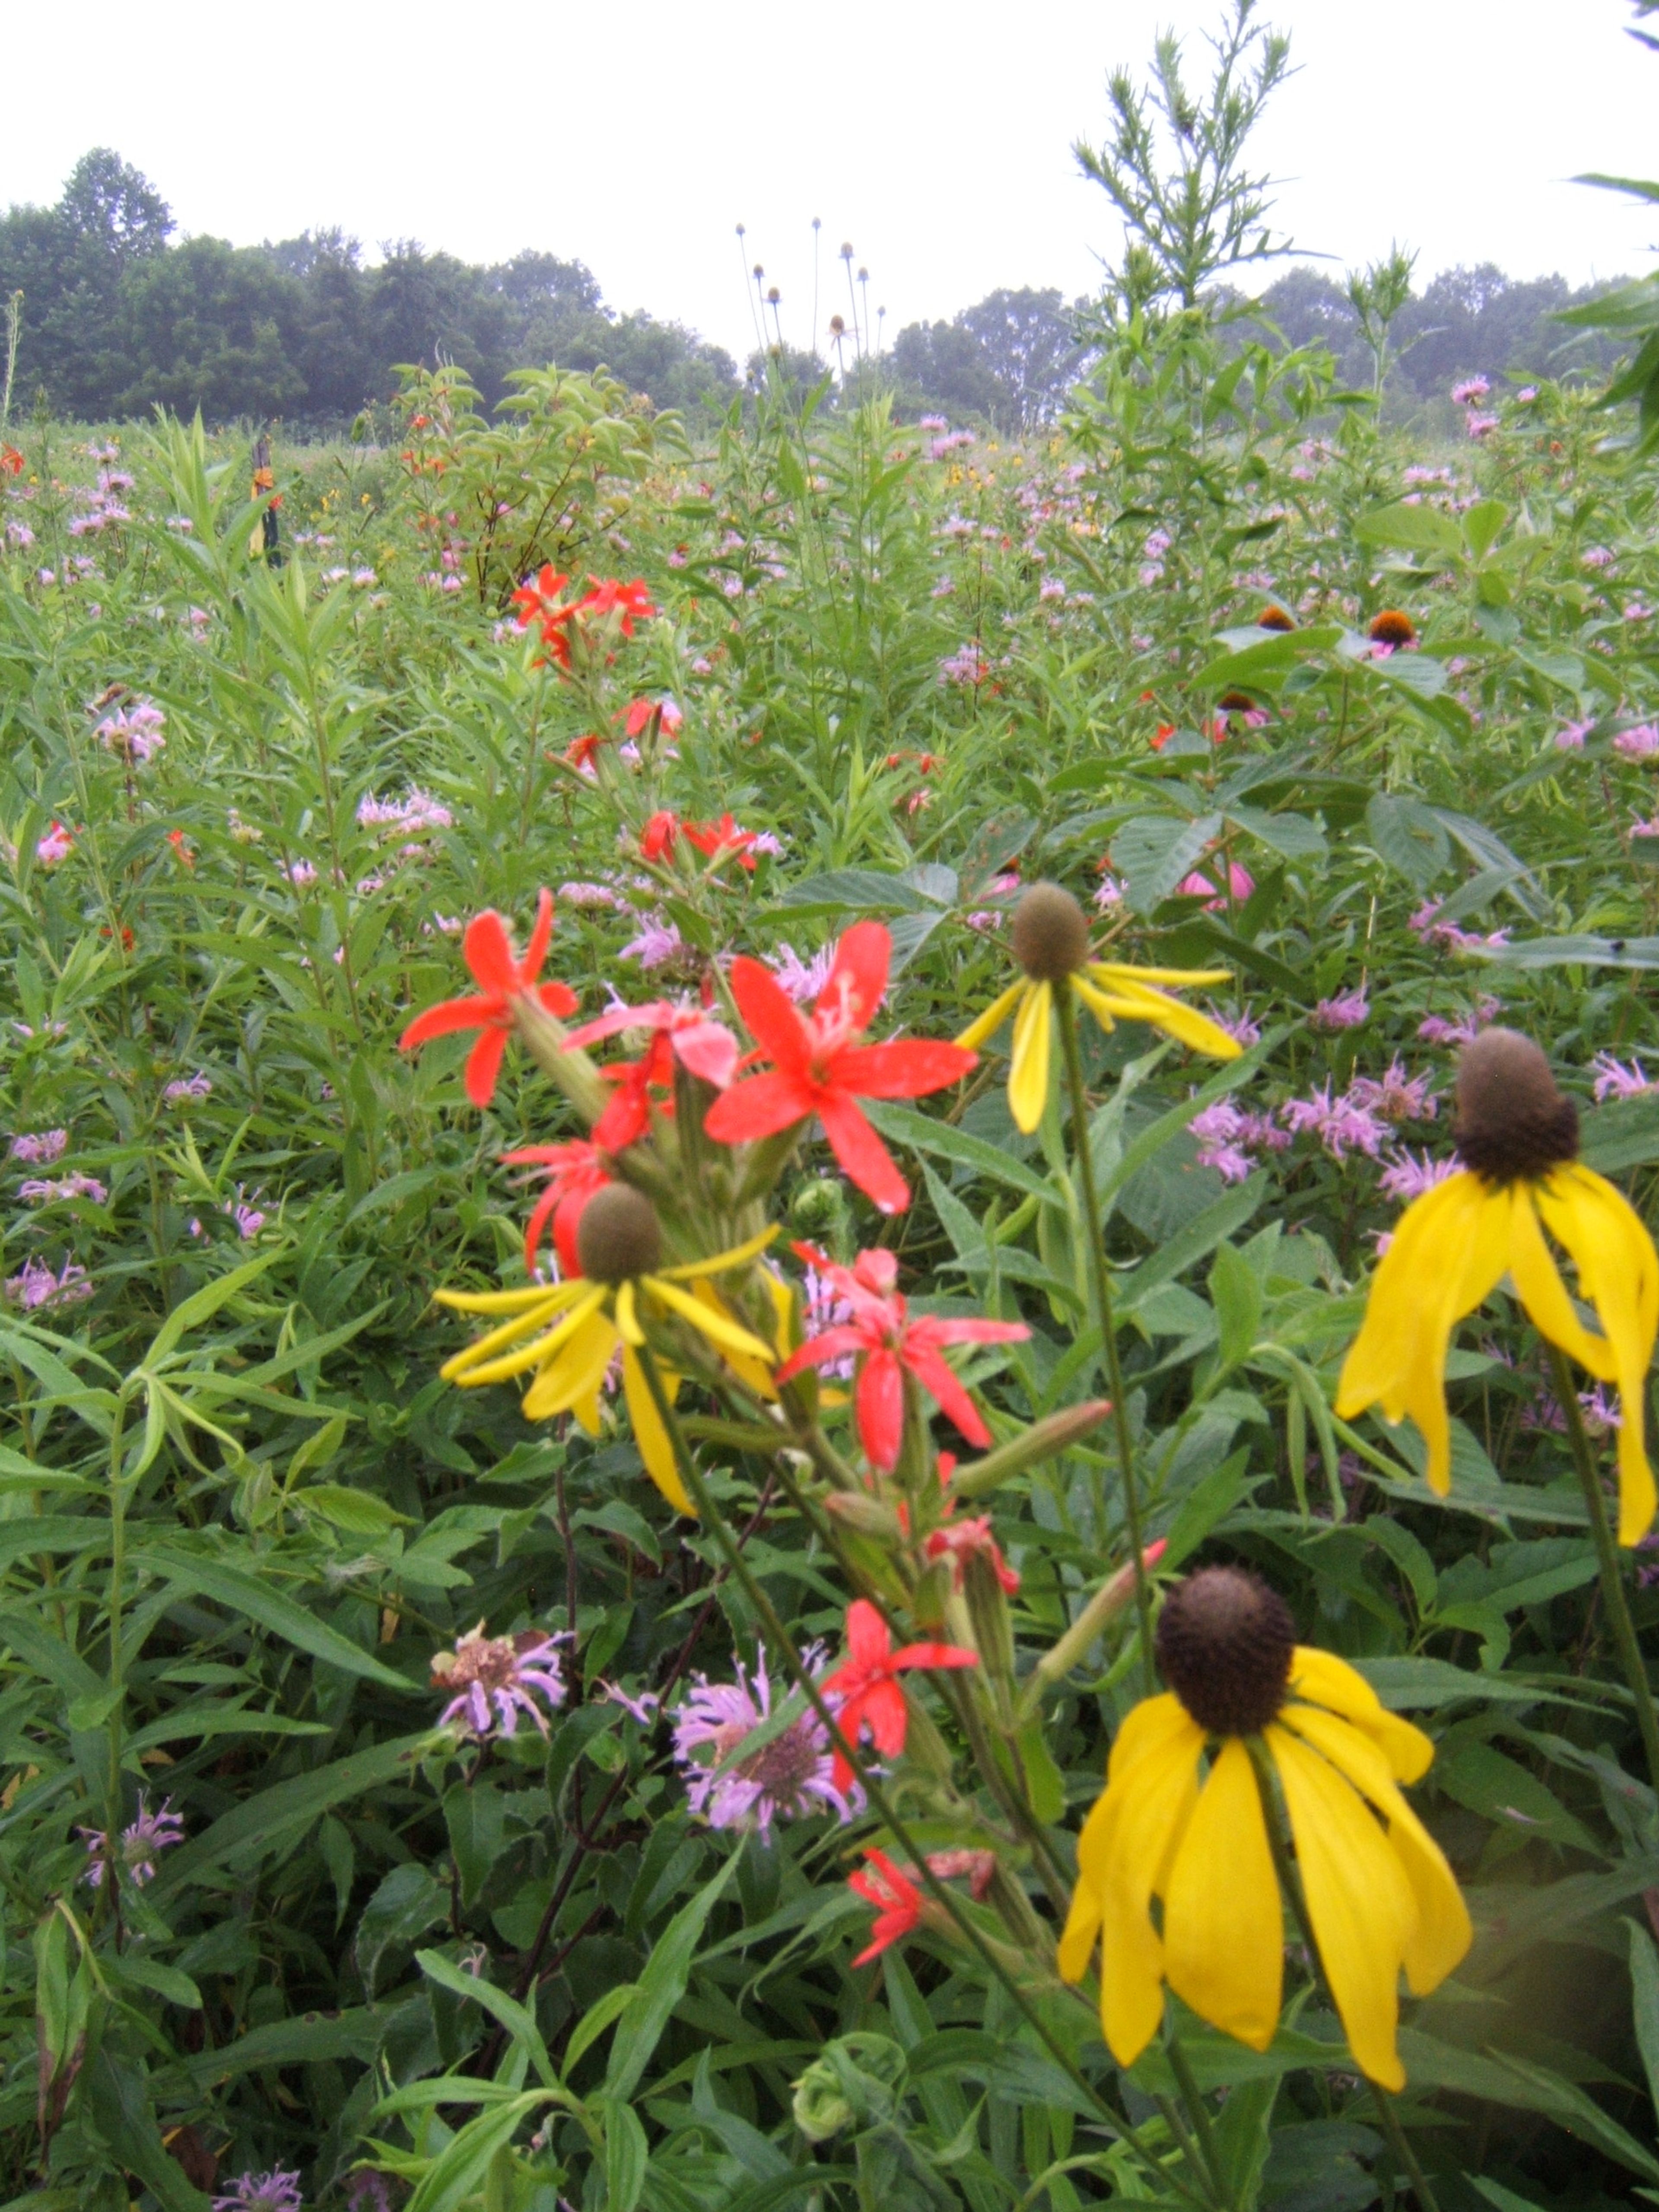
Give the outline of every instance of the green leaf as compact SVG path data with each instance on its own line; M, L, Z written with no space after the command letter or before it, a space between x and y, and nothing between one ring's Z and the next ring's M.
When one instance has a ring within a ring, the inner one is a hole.
M1599 1845L1583 1825L1561 1806L1552 1791L1527 1768L1487 1743L1466 1740L1442 1748L1432 1770L1436 1786L1455 1802L1522 1837L1535 1835L1571 1848L1596 1855Z
M145 1368L155 1368L174 1350L184 1334L213 1316L234 1297L266 1271L282 1254L279 1249L266 1252L234 1269L187 1297L169 1315L147 1349L143 1364Z
M627 2007L635 1995L635 1984L618 1984L602 1994L577 2023L565 2044L565 2064L567 2074L572 2073L582 2055Z
M146 2076L131 2058L113 2052L107 2039L85 2069L84 2091L94 2125L120 2164L141 2178L168 2212L208 2212L209 2200L189 2184L181 2166L167 2151L150 2098Z
M1327 840L1318 826L1301 814L1291 812L1270 812L1253 807L1234 805L1227 808L1227 819L1287 860L1324 860L1328 854Z
M1450 865L1451 848L1449 834L1434 810L1415 799L1380 793L1372 797L1366 810L1366 826L1370 840L1382 860L1420 890L1425 890Z
M1232 1245L1224 1243L1218 1248L1206 1283L1218 1325L1220 1356L1224 1370L1237 1365L1247 1357L1259 1334L1264 1296L1261 1283L1248 1261Z
M1161 1565L1170 1572L1200 1547L1246 1494L1249 1452L1247 1447L1237 1450L1203 1478L1184 1499L1170 1528Z
M289 1492L292 1504L349 1534L370 1538L384 1535L392 1527L414 1525L409 1516L398 1512L375 1493L337 1484L314 1484Z
M728 1858L715 1875L673 1918L653 1945L645 1967L621 2015L612 2043L605 2084L606 2094L619 2100L630 2098L645 2072L668 2020L685 1993L692 1960L709 1914L726 1888L735 1869L735 1858Z
M392 1867L382 1879L362 1913L355 1940L355 1956L366 1988L373 1996L381 1959L403 1946L412 1946L416 1939L447 1918L448 1899L444 1889L421 1863L410 1862Z
M422 2178L405 2207L405 2212L456 2212L480 2195L487 2172L498 2152L509 2145L521 2124L549 2100L547 2090L524 2092L468 2121L445 2146Z
M1356 1657L1350 1662L1375 1690L1381 1703L1390 1711L1440 1710L1447 1705L1472 1699L1486 1703L1498 1701L1536 1706L1541 1699L1538 1686L1458 1667L1447 1661L1425 1656Z
M954 1125L898 1102L870 1100L865 1103L869 1120L889 1141L951 1163L1052 1206L1064 1203L1052 1182L1007 1151Z
M1659 2114L1659 1958L1650 1933L1634 1920L1628 1922L1630 1972L1632 1979L1633 2024L1654 2109Z
M1454 557L1463 550L1463 538L1455 520L1428 504L1411 504L1397 501L1358 516L1353 525L1354 534L1362 543Z
M1208 814L1192 820L1165 815L1137 817L1127 823L1112 838L1112 862L1123 881L1128 903L1136 912L1147 913L1162 902L1194 869L1224 826L1219 814Z
M375 2007L362 2006L332 2014L310 2011L265 2024L219 2049L204 2051L187 2060L193 2080L204 2089L246 2072L331 2060L371 2063L380 2045L388 2014Z
M605 2124L606 2191L604 2212L635 2212L644 2190L649 2156L644 2130L631 2105L607 2098L599 2104Z
M343 1671L408 1694L411 1684L270 1583L218 1560L195 1554L185 1556L160 1546L145 1547L142 1557L171 1582L249 1619L297 1648Z
M453 1964L438 1953L428 1949L416 1952L416 1962L426 1976L465 2001L476 2002L505 2028L514 2043L522 2048L544 2084L550 2087L558 2087L558 2079L540 2032L531 2013L507 1992Z

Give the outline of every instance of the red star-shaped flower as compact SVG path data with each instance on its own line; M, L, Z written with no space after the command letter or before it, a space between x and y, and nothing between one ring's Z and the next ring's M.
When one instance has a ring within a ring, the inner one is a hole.
M852 1962L854 1966L863 1966L899 1940L914 1932L921 1919L921 1892L880 1849L868 1848L866 1851L866 1866L847 1877L849 1888L876 1908L877 1917L871 1931L872 1941Z
M526 1274L534 1279L537 1249L550 1220L555 1248L563 1274L571 1278L581 1273L576 1246L576 1231L580 1214L589 1198L611 1180L597 1146L590 1140L578 1139L558 1144L524 1147L502 1155L503 1165L538 1165L548 1170L543 1191L526 1225L524 1248Z
M744 956L733 962L730 981L736 1002L771 1070L736 1085L710 1109L704 1128L715 1140L732 1144L765 1138L817 1115L839 1165L884 1212L901 1212L908 1203L908 1189L882 1141L857 1103L858 1097L903 1098L925 1095L955 1082L975 1064L975 1054L945 1042L905 1039L863 1047L854 1042L872 1019L885 990L891 951L890 933L881 923L861 921L841 938L834 966L809 1018L801 1015L764 963Z
M678 817L668 810L659 810L648 818L641 835L641 851L642 859L651 863L672 856L682 826Z
M908 1371L930 1394L962 1435L982 1449L991 1443L990 1433L962 1383L941 1355L941 1347L957 1344L1024 1340L1030 1333L1023 1323L969 1319L908 1318L907 1299L895 1289L898 1263L893 1253L880 1249L861 1252L851 1270L836 1265L808 1247L795 1248L853 1309L852 1321L833 1324L803 1344L778 1371L781 1384L809 1366L821 1366L852 1356L860 1361L854 1397L861 1443L871 1464L886 1473L896 1466L902 1438L904 1371Z
M735 855L744 870L752 873L757 865L751 848L757 843L757 833L741 829L728 811L717 822L683 823L686 841L711 858Z
M858 1744L865 1729L883 1758L892 1759L903 1752L908 1726L908 1708L898 1674L912 1668L959 1668L978 1665L977 1654L961 1647L928 1641L892 1650L890 1631L875 1606L860 1598L849 1606L847 1617L848 1661L821 1683L823 1696L839 1699L836 1716L840 1729L849 1743ZM832 1779L836 1789L845 1794L856 1777L840 1748L835 1751Z
M617 1152L643 1138L649 1126L649 1087L672 1085L676 1059L691 1073L720 1090L731 1083L738 1062L739 1046L729 1030L698 1007L678 1006L665 1000L635 1009L619 1004L570 1034L572 1047L583 1047L628 1030L645 1029L653 1032L645 1052L638 1060L601 1071L619 1087L592 1132L593 1143L605 1152Z
M556 981L537 984L552 933L552 896L544 887L539 893L536 921L523 960L515 961L506 922L494 909L486 909L469 923L463 941L464 957L481 994L440 1002L416 1016L399 1038L400 1049L411 1050L439 1036L476 1030L482 1031L466 1061L465 1081L468 1097L480 1109L490 1104L514 1018L514 1000L531 994L544 1009L562 1019L577 1011L578 1000L567 986Z
M925 1540L924 1553L928 1559L950 1559L954 1586L960 1590L964 1560L975 1555L987 1558L1004 1592L1012 1595L1020 1588L1020 1576L1008 1566L994 1536L989 1516L949 1523L933 1531Z

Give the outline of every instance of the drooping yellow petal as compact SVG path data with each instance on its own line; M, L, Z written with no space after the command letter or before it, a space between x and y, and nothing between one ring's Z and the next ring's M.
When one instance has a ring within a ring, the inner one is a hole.
M529 1419L541 1419L574 1408L590 1434L598 1432L597 1415L592 1421L580 1411L584 1403L593 1401L620 1339L613 1318L596 1304L575 1318L574 1324L532 1383L524 1399L522 1410Z
M636 1347L647 1340L637 1316L635 1283L630 1279L617 1285L615 1310L615 1316L618 1331L624 1343Z
M1156 2033L1163 2014L1163 1945L1151 1919L1151 1900L1195 1802L1198 1765L1205 1741L1202 1729L1170 1698L1157 1719L1156 1739L1108 1789L1114 1802L1102 1891L1101 2018L1105 2039L1120 2065L1131 2065Z
M1087 963L1088 973L1108 990L1165 985L1177 988L1207 987L1232 981L1230 969L1192 970L1093 960Z
M976 1050L988 1040L1002 1024L1030 985L1022 977L1010 986L994 1000L954 1041L960 1048Z
M1027 986L1016 1018L1007 1094L1012 1117L1023 1133L1030 1134L1038 1127L1048 1102L1053 996L1053 985L1044 981Z
M1626 1547L1638 1544L1653 1522L1656 1489L1644 1445L1646 1380L1659 1321L1659 1258L1645 1225L1615 1187L1591 1170L1576 1163L1540 1182L1535 1194L1544 1221L1576 1261L1582 1295L1594 1306L1612 1348L1623 1418L1619 1433L1620 1511L1619 1541Z
M1465 1170L1433 1187L1406 1208L1374 1275L1363 1325L1346 1358L1335 1401L1340 1416L1351 1419L1379 1401L1385 1418L1394 1423L1408 1413L1423 1435L1427 1449L1427 1480L1439 1495L1449 1488L1450 1445L1443 1377L1450 1332L1492 1289L1508 1266L1510 1195Z
M747 1263L766 1249L779 1235L779 1226L774 1224L739 1245L703 1259L655 1270L655 1280L686 1281L700 1275L715 1275Z
M761 1273L774 1306L775 1343L764 1360L750 1358L726 1345L723 1348L727 1364L753 1393L766 1399L775 1399L778 1394L773 1377L773 1368L787 1356L789 1325L793 1311L793 1292L788 1284L769 1270ZM702 1305L738 1327L726 1301L720 1297L711 1281L699 1277L692 1282L693 1293ZM828 1402L820 1392L820 1403Z
M507 1332L499 1330L448 1362L441 1371L444 1377L471 1387L504 1380L545 1363L604 1302L609 1294L606 1286L582 1282L583 1297L545 1334L511 1352L485 1361L482 1355L492 1343L501 1343Z
M633 1346L624 1345L623 1364L623 1389L638 1449L647 1474L670 1504L689 1517L696 1517L696 1510L678 1473L672 1444L653 1399L642 1368ZM658 1376L671 1405L677 1397L681 1378L659 1364Z
M1080 1880L1074 1889L1066 1920L1057 1946L1057 1960L1061 1978L1071 1984L1081 1980L1088 1967L1099 1936L1103 1917L1101 1894L1091 1882Z
M451 1380L491 1356L501 1347L535 1332L583 1296L590 1286L577 1277L560 1285L538 1287L533 1292L483 1294L477 1300L465 1294L437 1292L437 1300L461 1311L506 1311L515 1316L472 1342L447 1361L440 1370L443 1379ZM512 1304L484 1304L484 1297L514 1301Z
M1265 1736L1281 1780L1310 1920L1327 1978L1352 2051L1363 2074L1387 2088L1398 2091L1406 2079L1396 2050L1399 1975L1407 1943L1417 1918L1416 1905L1404 1870L1380 1824L1350 1782L1288 1729L1274 1723Z
M1255 1775L1244 1742L1235 1738L1224 1742L1211 1769L1176 1850L1164 1899L1164 1942L1168 1983L1200 2017L1260 2052L1267 2047L1278 2028L1282 1992L1283 1911Z
M1156 1026L1193 1049L1224 1060L1240 1056L1244 1048L1212 1018L1160 990L1143 985L1133 970L1112 970L1115 977L1136 977L1133 981L1115 981L1105 988L1079 975L1072 978L1077 989L1107 1028L1114 1018L1138 1020ZM1090 971L1094 977L1103 975L1098 964Z
M715 1344L763 1364L769 1362L771 1352L764 1342L723 1314L659 1274L641 1279L652 1294Z
M1433 1742L1422 1730L1384 1709L1372 1687L1355 1669L1333 1654L1316 1647L1296 1646L1288 1689L1291 1696L1328 1709L1356 1726L1378 1745L1395 1778L1410 1784L1426 1773L1434 1756Z
M1525 1310L1540 1333L1603 1382L1615 1378L1616 1355L1607 1337L1591 1334L1580 1322L1555 1261L1546 1243L1530 1190L1518 1187L1510 1221L1510 1271Z
M435 1302L454 1310L474 1314L500 1313L519 1313L544 1303L553 1311L579 1295L586 1285L580 1277L573 1277L556 1284L538 1285L490 1292L463 1292L445 1289L434 1293Z
M1306 1706L1285 1708L1281 1721L1312 1744L1387 1819L1389 1843L1399 1859L1413 1895L1416 1914L1405 1943L1404 1963L1410 1988L1418 1996L1428 1994L1453 1971L1471 1947L1473 1928L1464 1899L1443 1853L1395 1785L1382 1748L1344 1720Z

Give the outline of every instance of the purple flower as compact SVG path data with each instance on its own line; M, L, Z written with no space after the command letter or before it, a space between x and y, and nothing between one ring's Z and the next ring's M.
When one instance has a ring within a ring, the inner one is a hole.
M36 859L42 866L51 868L59 864L74 848L74 841L67 830L55 821L50 830L37 842Z
M155 1877L158 1853L184 1840L184 1826L180 1816L172 1811L170 1798L164 1800L153 1814L149 1810L144 1796L139 1794L137 1818L122 1832L116 1864L118 1878L140 1887ZM88 1863L84 1879L94 1888L100 1887L110 1858L108 1832L81 1826L76 1831L85 1840Z
M94 1285L81 1266L66 1261L60 1275L55 1275L48 1264L31 1257L19 1274L6 1280L3 1286L6 1300L25 1311L40 1310L58 1304L76 1304L93 1295Z
M1194 1164L1215 1169L1227 1182L1243 1182L1252 1170L1252 1154L1265 1150L1283 1150L1291 1140L1265 1115L1244 1112L1224 1098L1203 1109L1187 1124L1200 1146Z
M549 1734L546 1719L536 1699L538 1694L552 1710L562 1704L566 1693L559 1667L556 1638L534 1629L496 1638L485 1636L482 1622L460 1637L453 1651L435 1654L430 1668L433 1686L454 1692L439 1718L438 1726L457 1725L480 1742L495 1734L515 1735L520 1713L528 1716L544 1737Z
M1486 398L1491 391L1490 382L1484 375L1477 374L1452 386L1450 396L1455 403L1468 405Z
M25 1164L50 1165L61 1158L68 1146L68 1132L58 1128L33 1133L19 1133L11 1139L7 1154L11 1158Z
M88 1197L99 1205L107 1199L107 1189L99 1179L73 1170L68 1175L58 1179L28 1179L19 1185L19 1196L27 1201L49 1203Z
M1473 440L1482 440L1499 426L1500 419L1498 416L1471 411L1466 418L1467 434Z
M1411 1121L1433 1121L1437 1115L1437 1099L1429 1090L1430 1076L1409 1079L1397 1054L1381 1079L1357 1075L1350 1084L1348 1096L1354 1103L1392 1123Z
M1261 1041L1261 1028L1245 1012L1226 1013L1211 1007L1209 1011L1212 1018L1222 1030L1247 1050Z
M1581 556L1583 565L1594 570L1608 570L1614 565L1617 556L1612 550L1601 545L1594 545L1586 549Z
M599 1684L606 1699L619 1705L641 1727L652 1727L660 1708L661 1699L655 1692L642 1691L637 1697L631 1696L618 1686L601 1678Z
M1625 757L1637 761L1646 761L1659 753L1659 729L1650 724L1639 724L1619 732L1613 738L1613 749Z
M672 960L683 951L683 941L678 927L671 922L653 921L646 923L638 935L621 949L619 957L624 959L637 959L643 970L649 971Z
M233 2182L228 2191L212 2199L214 2212L300 2212L302 2202L299 2171L274 2168L263 2175L246 2170Z
M855 1315L852 1303L840 1295L829 1278L811 1264L805 1266L802 1287L804 1333L808 1338L821 1334L831 1328L843 1326L854 1321ZM824 1364L818 1372L832 1379L845 1381L854 1373L854 1359L850 1356Z
M1387 1133L1386 1126L1367 1109L1356 1104L1349 1096L1333 1097L1329 1079L1321 1090L1304 1100L1291 1100L1280 1108L1280 1120L1292 1133L1316 1134L1328 1155L1339 1163L1346 1162L1351 1152L1359 1152L1374 1159L1377 1158Z
M1123 884L1109 873L1105 873L1093 896L1091 902L1098 911L1106 912L1115 908L1123 903L1125 894Z
M1659 837L1659 815L1650 819L1636 818L1626 834L1630 839L1649 839Z
M403 836L426 829L445 829L453 826L452 811L416 786L403 797L382 800L372 793L365 793L356 808L356 819L360 826L389 828Z
M674 1714L674 1755L682 1768L690 1808L720 1829L755 1827L766 1837L775 1818L793 1819L830 1806L845 1821L853 1808L834 1784L827 1730L810 1709L745 1759L743 1744L771 1716L771 1692L762 1646L752 1681L738 1661L734 1684L712 1684L702 1674ZM821 1654L809 1650L805 1662L815 1670Z
M929 414L919 416L917 427L920 430L931 434L943 433L948 429L947 417L935 414Z
M1626 1099L1648 1092L1656 1087L1634 1060L1626 1065L1606 1051L1596 1054L1592 1063L1595 1099L1601 1103L1610 1098Z
M1420 1041L1440 1046L1460 1045L1472 1041L1480 1029L1488 1024L1500 1010L1500 1002L1489 995L1480 998L1473 1013L1454 1021L1432 1014L1419 1024L1417 1034Z
M620 908L623 903L619 895L608 885L574 879L558 885L556 896L559 901L579 908Z
M1553 741L1556 749L1560 751L1582 750L1587 737L1595 726L1592 719L1566 722L1555 735Z
M804 962L787 941L781 941L770 964L775 978L787 994L798 1005L815 1000L825 987L835 961L837 941L832 940Z
M1456 1159L1432 1160L1425 1153L1414 1156L1402 1147L1389 1153L1389 1163L1379 1180L1379 1189L1384 1195L1406 1203L1416 1199L1459 1170Z
M1308 1018L1310 1027L1323 1032L1334 1033L1363 1025L1369 1017L1370 1008L1364 985L1356 990L1319 1001Z
M313 863L304 858L291 864L285 872L292 883L297 887L307 887L316 880L318 872Z
M186 1079L171 1081L164 1087L162 1097L165 1103L174 1106L181 1106L206 1098L211 1094L214 1085L206 1073L198 1073Z
M976 685L984 681L989 674L988 664L976 646L970 644L961 648L957 653L941 660L939 665L939 681L942 684L953 683L963 685Z

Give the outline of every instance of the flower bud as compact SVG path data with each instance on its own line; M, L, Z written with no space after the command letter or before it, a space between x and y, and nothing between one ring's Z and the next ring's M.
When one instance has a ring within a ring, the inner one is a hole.
M583 1209L577 1226L577 1253L581 1273L588 1280L613 1286L654 1270L660 1263L662 1253L661 1232L654 1209L643 1194L623 1183L610 1183L593 1194Z
M1057 884L1042 881L1024 891L1014 911L1011 940L1015 957L1034 981L1058 982L1084 963L1089 953L1089 929L1086 916L1075 897Z
M1111 1413L1110 1401L1094 1401L1064 1408L1031 1425L1019 1435L954 1473L950 1487L954 1496L974 1499L989 1492L1010 1477L1079 1443Z

